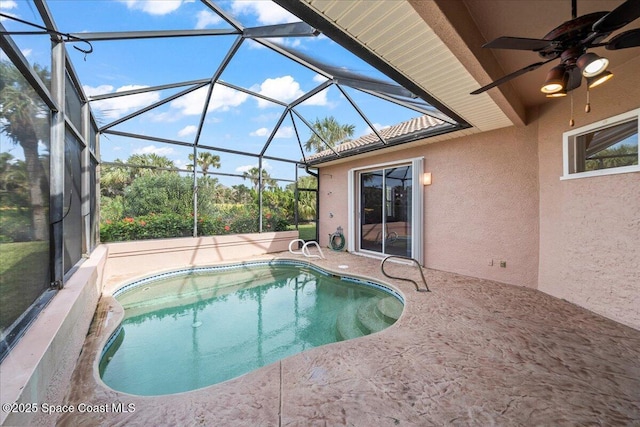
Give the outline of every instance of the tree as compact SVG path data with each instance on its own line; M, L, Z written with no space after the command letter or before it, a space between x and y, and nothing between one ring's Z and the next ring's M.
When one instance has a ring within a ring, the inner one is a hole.
M238 203L247 205L252 203L252 199L251 190L243 184L240 184L231 186L230 199L228 199L234 203Z
M29 178L29 194L31 210L31 222L34 240L46 240L48 236L48 230L49 220L47 211L48 203L48 196L43 189L48 189L50 185L46 182L46 174L41 161L38 148L40 142L48 143L48 137L41 137L49 134L49 110L31 86L10 61L0 61L0 116L0 131L6 135L10 141L21 146L24 152L26 171ZM49 71L34 63L33 69L43 82L51 81Z
M310 221L316 219L316 208L317 192L313 191L303 191L306 190L312 190L317 189L317 178L313 176L304 176L298 178L297 184L297 188L303 190L298 192L298 212L299 220L304 221ZM287 190L294 192L297 183L292 183L287 186Z
M129 157L127 161L127 164L145 166L142 168L136 168L131 171L132 177L133 178L150 174L167 173L165 172L178 173L164 170L167 169L175 169L175 165L173 161L164 156L161 156L154 153L148 153L146 154L134 154Z
M124 195L124 190L132 181L132 175L120 159L116 159L114 163L118 163L123 164L123 166L111 165L105 165L101 166L100 185L101 195L113 198L114 197Z
M198 158L196 162L197 165L200 166L203 176L207 176L208 171L210 167L219 168L221 167L220 158L218 155L214 155L210 152L200 151L198 154ZM186 166L189 170L193 169L194 154L189 154L188 158L192 163Z
M316 119L312 126L318 135L313 134L308 141L305 142L304 146L305 150L319 152L325 150L327 146L334 147L342 143L350 140L355 130L355 125L342 125L332 116L321 119L316 118ZM317 136L319 135L322 139Z
M0 209L5 207L22 209L29 206L29 178L27 175L25 162L20 160L16 160L12 155L3 151L0 155Z
M257 192L259 188L259 167L253 167L247 171L243 172L243 179L248 179L252 182L253 188ZM277 181L271 177L264 168L262 171L262 190L266 187L272 188L277 186Z
M177 172L168 171L164 169L171 169L175 168L174 162L164 156L160 156L151 152L150 154L133 154L124 162L118 158L111 164L102 166L100 180L101 195L109 197L123 196L125 188L129 186L137 178L143 176L154 175L167 172L177 174ZM142 165L143 168L130 167L126 165Z
M126 205L124 209L124 215L133 217L143 215L166 213L177 214L187 216L193 212L193 181L189 176L182 177L178 174L168 173L150 174L136 178L125 190Z
M616 145L600 151L593 156L590 157L585 160L585 170L587 171L618 167L628 166L637 164L638 155L637 154L638 146L636 145L616 144Z

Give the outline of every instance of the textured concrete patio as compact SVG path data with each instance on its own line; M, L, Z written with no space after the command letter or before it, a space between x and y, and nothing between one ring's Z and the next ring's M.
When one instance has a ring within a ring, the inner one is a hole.
M534 290L432 270L424 270L432 293L416 292L411 283L386 279L379 272L379 260L329 251L327 260L318 260L317 265L342 273L375 278L400 289L406 300L405 311L396 324L380 333L309 350L233 380L192 392L160 397L139 397L116 392L103 385L97 378L97 358L103 342L119 321L117 310L108 296L102 298L74 374L66 402L76 408L81 404L96 405L94 409L108 408L108 412L76 412L50 418L60 425L107 425L324 426L347 425L365 426L496 425L622 425L640 425L640 332ZM399 264L389 264L389 272L419 277L417 270ZM132 404L133 412L112 412L113 403ZM107 293L116 284L107 283Z

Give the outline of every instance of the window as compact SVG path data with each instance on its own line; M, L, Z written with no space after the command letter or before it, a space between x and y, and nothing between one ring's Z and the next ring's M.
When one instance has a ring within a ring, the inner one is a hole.
M640 114L639 109L578 129L563 134L564 153L564 179L571 178L640 171L639 160L638 126Z

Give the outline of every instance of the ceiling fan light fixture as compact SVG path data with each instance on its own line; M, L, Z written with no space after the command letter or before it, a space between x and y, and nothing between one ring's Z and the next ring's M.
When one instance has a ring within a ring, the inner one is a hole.
M607 81L613 77L613 73L609 71L605 71L594 77L588 77L587 80L588 88L591 89L598 86L603 83Z
M581 71L583 76L587 78L597 76L605 71L609 63L608 59L591 52L581 55L577 60L576 64Z
M546 94L546 97L549 98L555 98L567 96L567 93L565 89L562 89L562 90L552 93L550 93Z
M541 92L548 94L554 94L565 90L567 85L568 77L564 64L559 65L554 67L548 72L547 77L544 84L541 88Z

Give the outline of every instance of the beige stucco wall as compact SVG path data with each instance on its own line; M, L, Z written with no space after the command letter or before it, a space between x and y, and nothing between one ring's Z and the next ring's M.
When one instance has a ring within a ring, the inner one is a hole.
M562 133L571 129L568 124L571 100L567 99L549 105L540 111L539 130L540 188L540 250L539 289L550 294L567 300L622 323L640 329L640 172L560 181L562 173ZM613 70L614 78L591 92L592 113L584 114L585 89L581 88L574 95L576 128L640 107L640 57L635 60Z
M347 236L348 214L347 176L348 169L416 157L424 157L424 170L432 173L432 185L424 187L424 262L426 267L531 287L537 286L538 262L538 199L536 127L531 126L523 128L509 128L457 139L374 156L320 169L320 237L322 246L328 245L328 235L341 225ZM500 260L506 261L506 269L499 266Z
M108 286L119 283L124 278L130 279L137 276L145 276L155 272L197 265L206 265L226 261L236 260L258 255L275 252L286 251L291 240L298 238L298 230L290 231L211 236L147 240L142 241L114 243L106 244L109 248L109 257L105 270L104 285Z
M349 160L345 163L322 167L320 171L320 239L323 246L328 245L328 235L341 225L347 235L347 177L349 169L421 156L425 157L425 171L432 173L433 184L425 188L424 261L427 267L539 289L554 296L562 298L619 322L640 329L640 172L562 181L562 133L572 129L569 125L571 97L550 101L538 111L529 111L530 123L523 127L512 127L433 144ZM604 85L591 91L591 113L585 114L586 89L582 87L573 92L576 127L584 126L640 107L640 57L611 69L616 77ZM501 260L507 261L507 268L498 267Z

